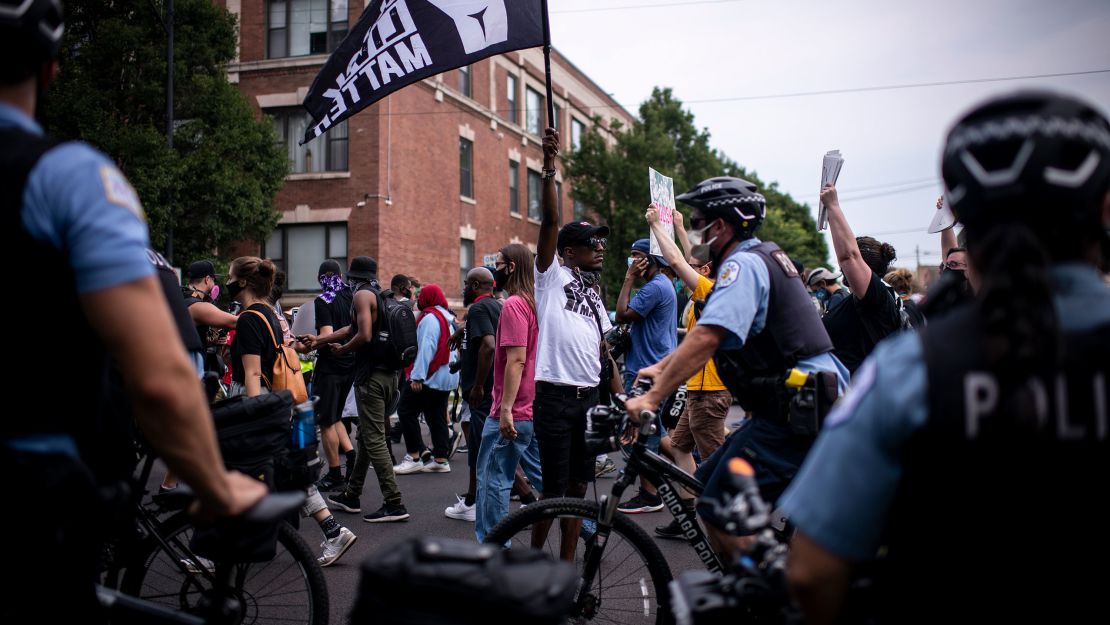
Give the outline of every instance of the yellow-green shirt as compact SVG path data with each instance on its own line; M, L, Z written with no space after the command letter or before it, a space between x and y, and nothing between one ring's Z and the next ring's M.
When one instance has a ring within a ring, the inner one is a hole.
M711 357L703 369L690 378L687 385L689 391L717 391L728 390L719 377L714 361ZM703 276L699 275L697 283L691 298L691 302L704 302L714 285L713 281ZM694 313L694 306L689 306L684 321L686 329L688 333L693 330L697 323Z

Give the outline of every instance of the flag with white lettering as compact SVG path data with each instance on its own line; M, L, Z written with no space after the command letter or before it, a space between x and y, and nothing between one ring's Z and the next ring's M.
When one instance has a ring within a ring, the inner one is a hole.
M331 56L314 81L303 104L314 119L303 137L306 142L326 132L334 125L397 90L427 77L505 52L544 45L542 0L372 0L352 30Z

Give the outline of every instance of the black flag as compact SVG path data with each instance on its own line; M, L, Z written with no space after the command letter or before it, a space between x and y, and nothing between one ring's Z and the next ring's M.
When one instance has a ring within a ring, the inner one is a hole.
M544 45L542 0L373 0L316 77L303 104L315 120L306 131L304 143L322 134L334 125L397 90L427 77L508 51Z

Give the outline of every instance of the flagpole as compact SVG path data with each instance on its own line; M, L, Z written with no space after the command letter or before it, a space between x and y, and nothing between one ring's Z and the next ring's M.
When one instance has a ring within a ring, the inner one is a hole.
M556 122L554 112L554 108L552 87L550 53L551 49L549 20L548 13L548 0L541 0L543 23L544 49L543 47L545 70L546 92L547 100L547 111L548 127L556 128Z

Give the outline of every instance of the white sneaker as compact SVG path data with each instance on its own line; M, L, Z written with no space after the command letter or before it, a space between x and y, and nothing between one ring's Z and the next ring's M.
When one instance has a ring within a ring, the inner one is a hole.
M472 522L475 522L475 505L466 505L464 498L457 496L457 503L445 509L445 516L453 519Z
M424 465L421 463L414 460L410 457L406 455L399 464L393 467L395 474L400 474L400 475L416 473L424 470Z
M338 536L333 539L326 539L320 544L323 552L317 559L318 563L321 567L326 567L336 562L350 547L357 540L357 536L347 528L342 527Z
M441 463L437 461L433 460L432 461L425 463L422 468L422 472L441 473L446 473L451 471L450 462L445 462Z
M195 562L190 558L185 558L180 561L190 573L199 574L204 570L210 573L215 573L215 565L212 561L197 555L197 562Z

